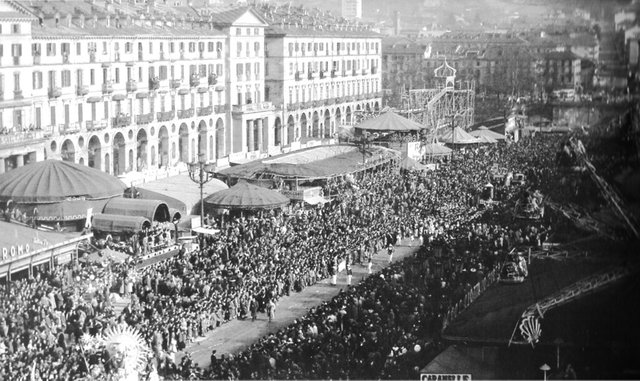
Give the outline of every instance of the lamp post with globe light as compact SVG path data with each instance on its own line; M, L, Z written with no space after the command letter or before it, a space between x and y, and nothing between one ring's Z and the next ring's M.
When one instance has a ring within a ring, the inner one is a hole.
M203 189L204 185L213 179L213 174L216 168L215 164L211 164L206 162L204 154L200 153L198 162L192 162L188 164L188 170L190 179L194 182L199 185L200 191L200 222L201 226L204 226L204 210Z
M551 369L550 366L545 363L539 369L543 371L544 373L544 381L547 381L547 372Z

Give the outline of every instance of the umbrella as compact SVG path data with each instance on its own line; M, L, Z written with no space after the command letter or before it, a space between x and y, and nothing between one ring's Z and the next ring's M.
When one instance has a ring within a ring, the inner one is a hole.
M389 111L377 117L363 121L361 124L355 127L363 130L384 131L416 131L420 130L424 127L418 123L399 115L391 111Z
M268 189L252 184L245 182L240 182L227 190L222 190L211 195L204 200L206 204L217 208L240 209L270 209L282 207L290 202L289 198L276 191Z
M487 137L491 138L495 140L504 140L507 138L502 134L500 134L489 129L485 126L481 126L477 129L468 133L471 135L478 138Z

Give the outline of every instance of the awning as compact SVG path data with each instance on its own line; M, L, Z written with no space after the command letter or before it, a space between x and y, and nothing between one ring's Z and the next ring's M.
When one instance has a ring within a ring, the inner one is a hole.
M204 93L208 92L208 88L206 87L200 87L197 89L198 93Z
M202 227L198 227L196 228L192 228L192 231L199 234L210 235L215 235L219 233L220 231L221 230L210 228Z
M112 214L130 216L137 216L144 217L152 221L166 222L171 221L171 216L167 204L158 200L132 199L118 198L114 198L107 203L103 209L103 214Z
M115 94L112 96L112 100L115 101L121 101L125 99L126 99L126 94Z
M91 96L93 97L88 97L87 100L88 103L96 103L102 101L102 97L98 96Z
M149 95L149 93L147 92L140 92L136 94L136 98L139 99L143 99L148 97Z
M189 89L181 88L183 89L179 89L178 92L179 95L185 95L190 93Z
M92 227L97 231L114 233L129 232L139 232L151 227L151 223L148 218L137 216L118 215L108 214L98 214L93 216Z
M29 99L25 99L27 100L14 100L4 101L0 102L0 109L12 108L16 108L30 106L32 105L33 101Z
M321 196L314 196L312 197L308 197L304 198L304 202L305 202L311 205L324 204L329 202L332 201Z

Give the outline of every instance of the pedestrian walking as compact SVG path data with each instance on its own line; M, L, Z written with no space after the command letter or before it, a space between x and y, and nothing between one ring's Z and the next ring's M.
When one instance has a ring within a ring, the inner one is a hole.
M250 308L252 319L252 321L255 321L257 317L258 305L257 301L253 298L251 298L250 304Z
M368 272L368 274L372 274L372 256L370 255L369 254L367 266Z
M347 285L350 286L351 286L352 278L352 274L353 276L351 265L348 264L346 268L347 276Z
M394 248L392 244L389 244L387 251L388 251L388 262L391 263L392 261L394 250Z
M275 315L275 312L276 306L272 299L271 299L267 305L268 322L269 321L270 323L273 319Z

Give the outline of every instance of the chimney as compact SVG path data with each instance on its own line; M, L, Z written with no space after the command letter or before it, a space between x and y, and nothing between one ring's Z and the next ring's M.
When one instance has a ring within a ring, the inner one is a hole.
M66 15L66 25L67 27L71 27L72 21L72 16L70 13Z
M58 27L60 22L60 16L59 12L56 12L54 16L55 23L55 27Z
M106 15L106 20L105 18L106 26L107 28L111 27L111 15Z
M84 14L80 14L79 19L79 24L80 28L84 28L85 26L85 18Z

